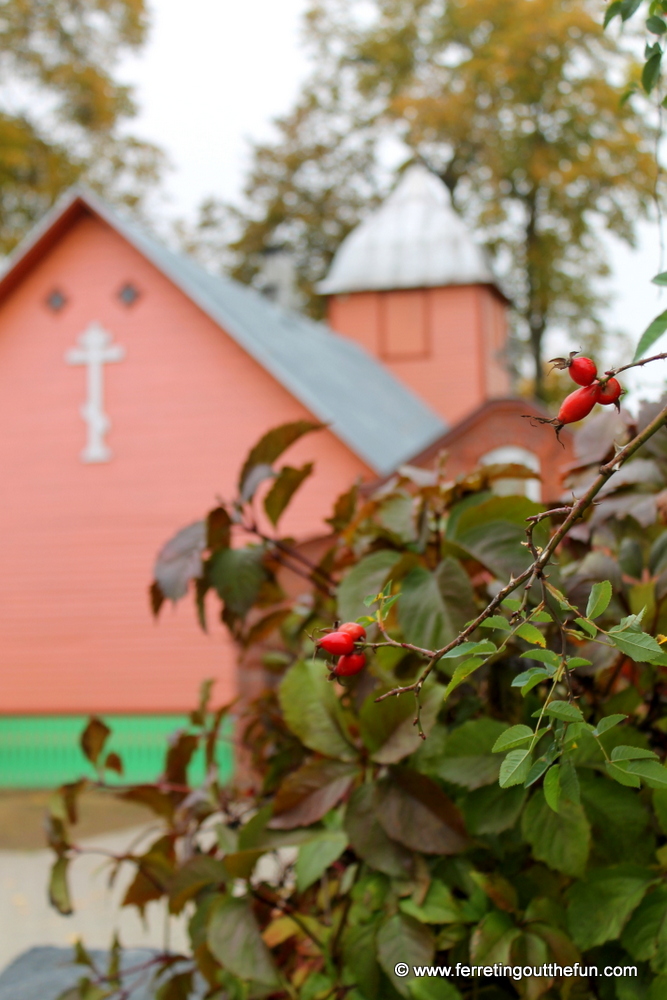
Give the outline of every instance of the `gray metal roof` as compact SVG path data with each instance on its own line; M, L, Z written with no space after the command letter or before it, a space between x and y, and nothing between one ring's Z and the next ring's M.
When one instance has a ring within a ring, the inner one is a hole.
M442 181L423 165L415 164L405 170L396 188L383 204L349 234L337 251L327 276L317 287L321 294L338 294L359 291L385 290L470 284L498 284L483 249L476 243L460 216L454 211L448 190Z
M77 201L104 219L180 289L317 418L329 424L332 432L377 473L385 476L448 430L443 420L358 344L333 332L328 326L276 306L254 289L206 271L192 259L172 252L87 190L73 189L54 209L12 258L2 283Z

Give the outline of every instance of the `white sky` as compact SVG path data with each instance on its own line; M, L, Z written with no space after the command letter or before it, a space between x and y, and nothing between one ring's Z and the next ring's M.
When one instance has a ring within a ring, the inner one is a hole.
M135 133L160 145L168 154L173 168L165 178L163 211L173 216L192 216L197 205L209 195L237 202L250 159L248 139L267 139L271 134L271 118L288 111L309 68L300 40L300 20L307 0L167 0L153 0L153 25L150 40L139 56L125 61L121 76L134 85L140 111L132 126ZM610 327L628 334L633 345L655 314L667 308L667 295L649 283L661 263L656 225L641 226L639 251L633 252L615 242L609 244L614 274L608 283L611 306L609 312ZM656 396L667 380L667 360L637 371L626 383L635 389L629 402L641 395ZM613 348L607 364L621 364L630 359ZM667 337L662 337L653 351L667 350ZM563 348L554 344L554 354Z

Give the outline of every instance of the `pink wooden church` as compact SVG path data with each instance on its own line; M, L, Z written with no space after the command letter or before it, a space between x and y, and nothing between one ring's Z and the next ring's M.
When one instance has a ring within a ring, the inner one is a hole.
M504 362L507 304L483 255L450 206L445 186L422 166L411 167L385 204L345 240L320 291L329 296L329 326L311 321L166 249L87 192L75 190L59 203L10 261L0 283L0 522L4 539L0 585L0 784L8 780L2 769L3 733L47 733L49 720L96 712L133 718L144 732L150 721L188 711L203 677L217 676L216 700L228 700L235 692L235 652L222 629L202 634L186 601L154 623L147 610L146 593L156 552L176 529L202 516L220 496L232 496L240 465L250 446L271 426L306 417L327 422L328 430L305 438L288 454L292 464L315 459L319 472L305 485L284 527L302 540L321 535L334 498L358 477L371 481L420 456L427 462L444 441L451 449L454 472L485 460L521 460L547 475L543 482L551 497L558 494L554 468L564 460L548 434L526 434L526 404L508 400L509 384Z

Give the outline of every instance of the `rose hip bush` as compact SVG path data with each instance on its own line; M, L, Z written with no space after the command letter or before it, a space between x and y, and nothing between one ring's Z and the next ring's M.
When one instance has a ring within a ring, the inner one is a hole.
M372 492L351 491L337 500L317 562L279 533L280 516L313 467L278 466L283 451L317 426L304 421L274 429L253 449L241 473L237 496L168 542L158 559L151 598L156 615L164 601L191 595L203 628L214 596L224 623L264 679L261 694L245 705L211 709L211 684L205 685L189 727L170 742L162 775L152 785L128 786L105 778L123 763L104 749L109 730L92 718L81 742L99 777L65 786L55 795L48 833L56 855L50 897L61 912L70 912L66 870L77 854L73 837L78 799L92 787L148 806L160 827L149 845L108 860L112 868L134 871L122 905L140 909L159 903L187 923L190 946L185 955L162 951L149 962L158 1000L179 1000L197 994L220 1000L374 1000L538 997L662 1000L667 994L667 653L667 406L643 406L638 419L606 410L588 418L577 437L578 464L570 483L582 500L547 510L526 498L493 495L496 478L530 474L518 467L486 467L449 481L444 457L433 471L406 467ZM67 1000L126 997L114 946L110 969L99 969L80 944L81 982ZM329 677L335 657L321 640L341 622L359 622L353 656L364 652L366 665L351 676ZM214 750L227 712L233 711L244 756L237 786L219 784ZM542 975L472 979L456 975L456 964L541 967ZM585 968L637 965L638 977L557 977L547 967L578 963ZM452 967L445 978L397 977L395 963ZM209 771L201 788L188 782L188 762L203 745ZM302 584L290 597L284 586L287 573Z

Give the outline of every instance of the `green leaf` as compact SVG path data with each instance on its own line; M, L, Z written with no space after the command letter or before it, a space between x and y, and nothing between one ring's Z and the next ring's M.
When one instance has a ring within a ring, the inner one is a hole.
M274 481L264 500L264 508L271 522L275 526L294 495L305 480L313 473L314 463L307 463L300 468L295 468L288 466L283 467Z
M476 612L474 593L469 577L456 559L447 556L433 573L419 566L411 570L402 582L400 602L398 606L398 618L405 640L427 649L442 648L456 637Z
M560 774L560 765L555 764L546 773L543 784L543 791L546 802L550 809L557 813L559 809L559 804L561 795Z
M593 870L569 889L568 926L574 942L584 951L618 938L629 917L642 900L653 880L652 872L632 865L621 865L610 868Z
M228 548L216 551L209 560L207 573L210 582L229 611L242 617L246 615L256 600L262 585L269 576L263 564L264 552L260 546L250 545L237 549Z
M629 773L625 770L617 765L606 761L605 766L608 775L613 779L622 785L636 788L640 788L640 781L638 777Z
M641 359L644 355L667 329L667 309L654 319L649 325L642 335L638 344L633 360L634 361Z
M505 723L487 717L474 720L469 720L451 731L448 735L442 752L436 764L431 769L432 774L442 780L448 781L472 789L493 783L497 780L501 765L499 758L493 756L493 747L506 727Z
M450 650L441 657L441 660L457 658L464 655L474 655L491 654L497 652L498 648L491 640L483 640L476 642L469 641L464 642Z
M656 285L663 286L667 285L667 272L662 272L657 275L652 279L652 283L655 283Z
M618 745L611 750L611 758L614 762L639 759L657 759L657 755L654 752L644 748L624 745Z
M357 753L345 735L342 709L336 697L334 689L327 679L324 664L320 661L296 661L287 672L279 687L279 700L286 724L293 733L308 747L329 757L347 760L356 760Z
M581 806L569 801L561 801L558 813L554 812L547 803L543 791L539 789L533 796L524 810L522 818L522 831L525 838L531 846L532 852L536 860L545 862L549 867L568 875L579 877L584 871L589 854L591 837L589 823Z
M188 860L178 869L169 886L169 909L171 913L176 914L180 913L188 902L204 887L228 882L227 870L221 861L207 855L200 855Z
M637 760L627 764L627 770L630 774L638 776L650 787L656 789L662 789L667 788L667 769L660 763L656 760Z
M598 631L596 625L581 617L575 618L575 622L583 632L591 638L596 638Z
M437 924L459 923L462 919L461 906L447 885L436 879L431 882L426 895L422 903L418 904L411 899L404 900L399 904L402 912L424 923Z
M611 729L629 717L623 714L618 713L602 718L597 724L594 731L594 735L598 736Z
M303 892L322 877L325 871L338 859L348 846L348 838L346 832L326 831L304 844L300 847L295 867L298 891Z
M578 707L565 701L556 700L551 702L546 708L544 714L566 722L579 722L584 721L583 715Z
M653 662L663 656L663 651L655 638L638 628L630 626L625 626L621 624L610 629L608 635L614 646L637 662Z
M637 961L649 961L655 959L661 949L663 950L667 944L667 886L659 885L647 894L632 915L621 935L621 942L626 951Z
M59 912L64 915L69 915L73 913L73 909L69 892L67 876L69 863L69 859L65 857L58 857L51 868L48 891L50 904Z
M155 1000L188 1000L192 995L194 972L178 973L168 979L160 986L155 994Z
M520 655L523 658L537 661L551 667L555 670L560 666L561 661L561 657L553 651L546 649L532 649L523 651Z
M594 584L591 590L588 600L585 614L585 618L594 619L601 615L607 609L612 597L612 586L610 580L604 580Z
M503 789L494 783L494 785L473 790L466 795L461 804L465 816L467 829L474 835L497 834L513 828L522 810L526 797L526 791L520 786Z
M660 78L662 55L662 51L653 53L645 63L642 72L642 86L647 94L651 93Z
M492 752L496 753L505 751L520 746L533 738L534 732L531 728L525 725L515 725L506 730L499 735L492 748Z
M566 661L567 665L570 670L576 669L578 667L591 666L593 661L580 657L567 657Z
M377 953L380 964L396 990L403 996L409 997L409 983L412 976L412 967L418 965L429 965L433 963L435 951L435 942L432 933L427 927L410 917L403 914L396 914L388 919L380 929L377 936ZM410 975L406 977L398 977L393 970L400 956L400 961L410 966Z
M241 471L239 482L239 492L247 500L251 499L252 493L248 495L249 480L253 472L260 466L271 466L281 456L285 450L307 433L321 429L326 425L306 420L300 420L276 427L265 434L249 453Z
M501 615L491 615L483 621L480 625L481 628L489 628L500 629L507 632L509 632L513 629L508 620Z
M547 644L545 638L538 628L529 622L523 622L516 631L516 634L525 640L533 644L544 647Z
M470 943L470 952L471 960L477 965L492 965L497 964L504 966L509 963L512 945L521 932L509 914L494 910L484 916L473 932Z
M446 700L452 692L479 668L486 661L481 657L471 657L456 667L449 682L444 690L443 700Z
M280 987L280 980L270 952L264 942L248 900L227 896L215 903L212 909L207 935L207 944L213 956L227 969L242 980L258 983L276 990Z
M643 1L641 0L621 0L621 16L624 21L628 20L638 9Z
M553 675L545 668L533 668L520 674L512 680L512 687L520 687L522 696L525 696L531 690L541 682Z
M507 754L501 765L499 777L499 783L501 788L511 787L513 785L523 784L530 770L532 762L532 755L530 751L526 749L516 749Z
M614 0L606 10L603 25L605 29L615 16L621 16L622 0Z
M338 618L343 621L353 621L364 614L365 603L364 598L370 594L376 595L381 589L392 569L401 557L399 553L393 550L383 549L361 559L347 574L343 579L338 589Z

